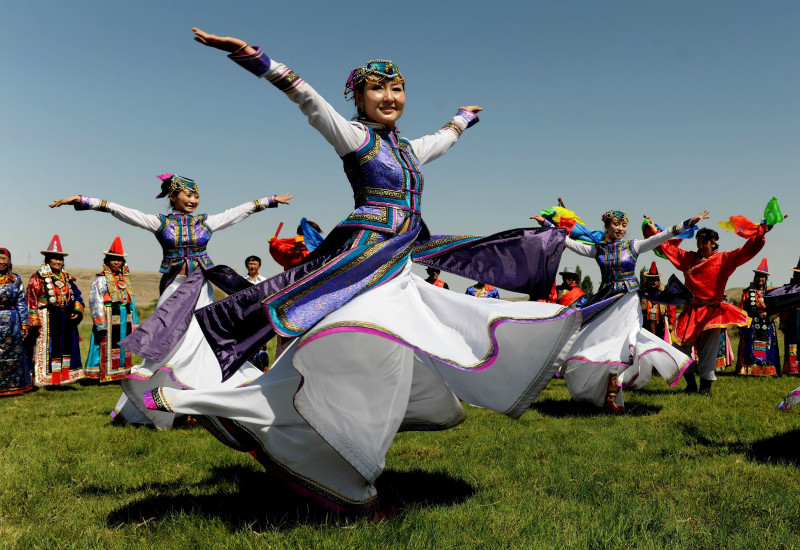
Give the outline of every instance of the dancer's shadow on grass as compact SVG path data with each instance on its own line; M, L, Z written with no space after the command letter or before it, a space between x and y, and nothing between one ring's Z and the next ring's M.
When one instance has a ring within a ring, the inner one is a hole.
M301 525L316 525L327 524L339 518L342 522L361 517L343 515L339 516L297 495L275 476L243 466L229 466L214 469L208 478L198 483L189 485L180 482L149 484L131 488L128 493L153 492L158 494L141 498L112 511L106 519L108 527L140 525L184 514L222 520L231 531L245 530L286 530ZM445 474L419 471L403 472L388 470L378 479L379 513L403 515L403 510L413 505L426 507L449 506L462 502L476 493L475 489L465 481ZM89 494L119 494L119 488L86 487L83 492Z
M565 417L586 417L613 416L601 408L586 403L560 399L544 399L534 402L530 407L545 416L560 418ZM636 417L656 414L661 411L661 407L640 403L634 400L626 399L625 404L626 412L617 416L632 416Z
M792 431L754 442L751 446L747 453L748 458L757 462L773 464L778 463L788 463L800 468L800 430L792 430Z
M699 456L713 455L744 454L749 460L765 464L776 464L787 463L800 468L800 430L794 430L768 438L749 443L742 441L731 441L719 440L706 436L700 429L692 425L684 424L678 426L687 438L689 443L705 449Z

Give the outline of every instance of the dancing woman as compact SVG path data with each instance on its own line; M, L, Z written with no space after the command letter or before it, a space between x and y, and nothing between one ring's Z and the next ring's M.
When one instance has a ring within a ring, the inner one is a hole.
M145 395L153 408L195 415L225 444L251 454L299 490L332 509L370 510L376 505L375 481L383 470L386 451L399 429L442 430L459 424L466 416L458 398L516 417L522 415L565 358L580 322L580 313L552 304L476 300L429 285L410 271L410 260L536 296L548 292L557 268L564 232L538 229L513 230L488 237L431 236L421 219L422 165L443 155L476 120L480 106L465 106L438 132L413 141L400 137L395 125L405 109L405 80L392 61L372 61L350 72L345 93L357 103L358 119L350 122L338 114L313 88L291 70L238 39L211 35L195 28L198 42L232 53L231 59L283 90L341 157L357 206L300 265L196 313L224 371L250 353L266 335L297 337L265 375L242 388L187 392L168 387Z
M641 387L649 381L653 367L657 369L667 382L674 385L692 360L642 327L642 317L635 266L640 254L653 249L704 219L708 219L708 211L703 211L693 218L644 240L624 240L627 233L628 217L624 212L613 210L603 214L604 234L593 245L567 238L564 246L577 254L595 259L601 271L601 285L589 305L613 298L580 332L572 352L564 367L564 377L572 398L578 401L586 401L615 413L624 412L624 401L620 387ZM541 215L530 216L543 226L553 224Z
M183 288L177 297L186 307L199 308L214 302L214 292L209 280L227 292L233 292L249 285L243 278L232 276L230 270L217 269L205 249L214 232L227 228L266 208L274 208L281 204L288 204L293 194L275 195L246 203L217 214L196 214L200 197L198 185L191 179L171 174L163 174L157 177L161 180L161 191L156 198L168 197L171 210L170 214L148 214L108 201L80 195L62 198L50 204L51 208L72 204L76 210L94 210L107 213L128 224L154 233L162 249L160 296L154 317L165 323L171 322L157 309L181 287L190 274L199 273L203 277L195 277L194 283ZM175 379L185 386L196 388L219 384L222 380L218 367L214 365L213 354L208 346L196 321L192 321L185 332L176 340L150 340L149 345L163 350L162 361L147 360L132 369L132 375L122 381L124 394L112 413L112 417L130 423L152 424L159 429L172 427L175 414L150 411L143 403L141 395L145 388L161 386L167 379ZM257 377L261 372L246 363L227 383L240 384Z

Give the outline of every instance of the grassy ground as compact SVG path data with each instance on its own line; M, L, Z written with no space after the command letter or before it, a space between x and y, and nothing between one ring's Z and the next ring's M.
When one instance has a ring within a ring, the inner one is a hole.
M113 426L107 416L119 394L119 387L90 385L40 391L0 401L0 548L189 548L715 548L800 548L800 413L778 411L776 405L800 380L740 378L726 375L714 386L711 397L688 396L655 378L645 390L627 394L629 414L614 418L570 402L564 383L554 380L525 415L516 422L489 411L468 407L468 421L444 433L399 433L387 457L387 471L378 483L385 506L395 505L398 514L382 519L331 517L288 492L248 456L222 446L202 428L158 432L144 428Z

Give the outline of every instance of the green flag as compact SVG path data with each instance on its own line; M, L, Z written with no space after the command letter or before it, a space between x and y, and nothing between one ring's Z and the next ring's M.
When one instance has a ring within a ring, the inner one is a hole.
M768 203L765 209L762 223L766 223L768 225L774 225L778 223L783 221L784 217L782 213L776 197L773 197Z

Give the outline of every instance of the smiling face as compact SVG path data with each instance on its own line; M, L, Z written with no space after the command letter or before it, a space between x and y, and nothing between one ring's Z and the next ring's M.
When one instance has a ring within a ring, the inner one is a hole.
M627 220L622 219L618 218L615 218L606 223L606 230L610 239L614 241L620 240L626 235L628 223Z
M64 265L64 260L63 256L57 255L50 255L47 259L47 263L53 273L60 273Z
M10 259L7 255L0 253L0 273L4 273L9 267L10 263Z
M765 273L756 272L754 278L754 283L757 288L761 289L765 287L768 277Z
M405 104L405 93L403 84L388 80L384 80L379 82L367 80L364 85L363 92L356 91L354 96L357 105L367 120L381 124L393 129L397 121L402 115Z
M200 195L188 192L184 189L170 195L170 200L174 209L187 214L194 212L199 204L199 196Z
M714 254L716 248L714 239L707 239L698 237L696 243L697 241L697 254L702 258L708 258Z

